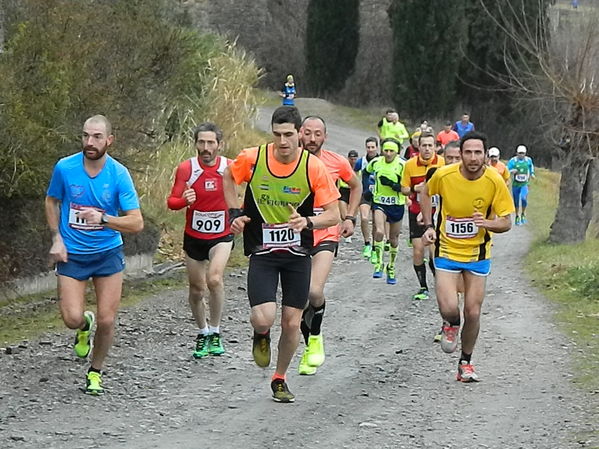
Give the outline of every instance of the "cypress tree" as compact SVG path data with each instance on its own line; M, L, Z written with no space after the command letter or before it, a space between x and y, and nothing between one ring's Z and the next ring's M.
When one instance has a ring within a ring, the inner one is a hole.
M307 90L314 95L323 96L340 90L354 69L359 43L359 0L347 0L343 2L332 0L310 0L308 7L307 30L305 51L307 64Z
M464 2L453 2L450 8L434 0L393 0L389 12L393 38L393 100L395 105L412 116L425 115L441 115L451 110L455 102L456 90L456 74L461 58L460 44L465 36Z

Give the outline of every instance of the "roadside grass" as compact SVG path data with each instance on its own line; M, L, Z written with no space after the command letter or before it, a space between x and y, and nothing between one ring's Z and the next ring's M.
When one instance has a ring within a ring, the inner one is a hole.
M22 342L38 338L46 332L61 332L66 329L60 316L56 292L52 291L39 294L24 296L13 300L0 303L0 346L6 347L16 345ZM186 285L186 275L182 269L171 274L157 278L130 280L124 281L121 308L131 307L149 296L171 289L183 289ZM91 281L86 291L86 298L87 308L95 311L96 305Z
M535 239L527 258L527 265L533 284L557 305L556 317L559 325L575 346L574 353L576 362L573 381L583 388L599 394L599 315L599 239L589 238L585 242L573 245L557 245L548 243L547 239L557 206L559 183L559 175L545 170L538 170L536 179L532 184L530 191L530 204L528 209L529 227Z

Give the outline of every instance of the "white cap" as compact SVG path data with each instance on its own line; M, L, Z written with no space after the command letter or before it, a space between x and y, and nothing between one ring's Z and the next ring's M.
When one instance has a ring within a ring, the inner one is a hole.
M516 153L525 154L527 153L527 149L525 145L519 145L517 148Z
M488 156L491 157L495 156L498 157L500 156L500 152L498 148L496 147L491 147L488 151Z

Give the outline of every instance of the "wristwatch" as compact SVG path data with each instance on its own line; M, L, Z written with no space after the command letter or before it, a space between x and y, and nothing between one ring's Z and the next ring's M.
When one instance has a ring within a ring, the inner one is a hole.
M314 224L310 218L308 217L304 217L306 220L306 229L311 231L312 230L314 229Z
M101 215L100 224L107 224L108 222L108 215L105 213L104 213Z
M350 220L355 227L356 224L356 218L354 216L348 215L346 215L344 220Z
M431 228L434 229L434 225L432 224L425 224L424 226L425 230L427 230Z

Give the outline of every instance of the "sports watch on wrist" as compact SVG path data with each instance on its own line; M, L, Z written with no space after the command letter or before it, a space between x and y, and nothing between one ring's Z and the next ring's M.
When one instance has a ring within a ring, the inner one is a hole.
M350 215L346 215L344 220L350 220L355 227L356 224L356 219L355 217Z
M100 224L107 224L108 222L108 215L105 213L104 213L101 215Z
M306 220L306 229L311 231L312 230L314 229L314 223L312 221L309 217L304 217Z

